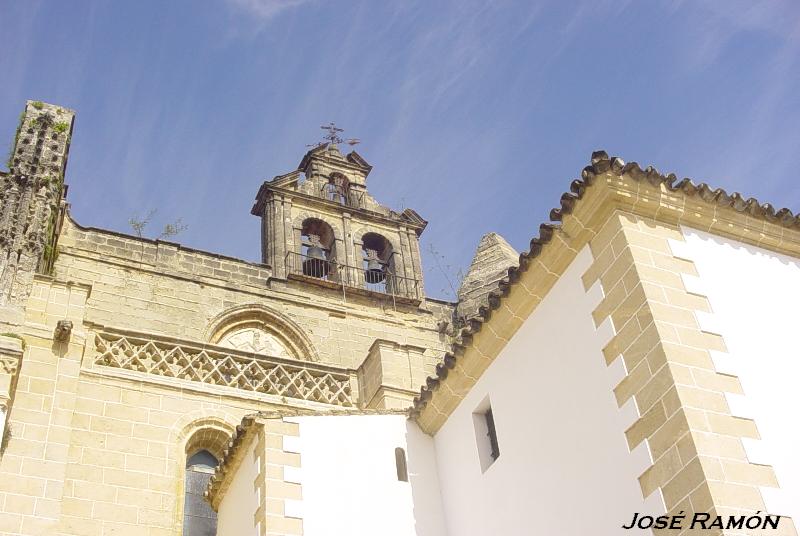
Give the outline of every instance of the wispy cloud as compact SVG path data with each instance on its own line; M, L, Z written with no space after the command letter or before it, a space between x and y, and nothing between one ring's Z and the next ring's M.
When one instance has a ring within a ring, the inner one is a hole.
M128 217L154 207L165 219L182 216L190 228L180 239L188 245L245 258L258 258L258 224L248 211L259 181L291 169L320 132L317 125L333 120L364 141L358 151L376 167L368 182L371 194L391 208L412 207L432 221L422 240L433 243L450 264L467 267L479 237L489 229L503 233L518 249L524 249L571 176L583 166L590 150L600 147L778 204L798 207L800 188L792 178L800 150L796 129L800 108L795 89L800 83L800 4L795 0L661 0L645 3L628 0L460 0L426 1L220 0L196 9L196 0L174 0L155 13L148 2L125 3L112 9L99 1L61 8L59 3L0 2L0 19L18 21L5 33L14 53L0 56L0 103L0 156L12 135L19 107L25 98L49 99L79 110L68 179L74 213L83 224L126 230ZM447 285L434 268L426 281L434 294Z
M800 5L791 0L773 0L754 2L750 0L732 0L722 3L711 0L701 0L691 3L684 0L674 0L666 6L674 15L682 17L687 21L683 37L687 45L687 65L697 70L701 70L716 62L727 46L736 38L747 32L768 35L788 44L797 43L800 26Z
M226 3L235 9L257 18L259 22L267 22L282 12L310 2L312 0L225 0Z

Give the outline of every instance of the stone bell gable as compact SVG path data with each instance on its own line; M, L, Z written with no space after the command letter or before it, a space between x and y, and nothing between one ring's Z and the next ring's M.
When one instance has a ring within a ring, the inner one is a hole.
M398 213L378 203L368 192L366 182L372 168L355 150L344 156L335 143L324 143L307 152L296 170L263 183L251 212L262 219L262 260L273 268L275 278L301 281L329 288L344 295L349 293L387 301L420 304L424 299L423 274L418 240L428 223L411 208Z

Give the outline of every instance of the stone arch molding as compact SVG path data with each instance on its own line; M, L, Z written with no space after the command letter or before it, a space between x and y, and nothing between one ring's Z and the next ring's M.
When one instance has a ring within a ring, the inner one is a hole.
M242 415L236 414L222 407L215 410L195 410L183 415L173 426L170 435L169 444L173 447L170 451L172 455L170 467L170 475L175 479L176 495L175 507L173 513L173 531L177 534L181 533L183 524L184 513L185 477L185 466L188 456L199 450L206 450L221 462L236 431L236 423L241 421Z
M333 231L335 240L340 241L344 240L343 230L341 226L341 219L328 214L314 211L302 210L296 214L292 221L292 225L293 229L298 229L302 228L303 222L308 219L318 219L328 224Z
M319 361L317 352L305 332L293 321L283 314L260 304L248 304L229 309L214 318L206 331L206 339L211 343L253 353L298 360Z
M235 415L227 413L223 416L210 415L206 412L196 411L182 417L176 425L175 437L171 440L179 449L177 458L182 462L189 456L199 450L207 450L219 460L221 461L230 441L235 433L237 419Z
M351 235L352 233L353 244L360 247L363 243L363 237L365 234L372 233L380 235L388 241L394 251L399 255L401 254L400 248L399 237L396 230L390 230L375 226L375 227L362 225L352 230Z

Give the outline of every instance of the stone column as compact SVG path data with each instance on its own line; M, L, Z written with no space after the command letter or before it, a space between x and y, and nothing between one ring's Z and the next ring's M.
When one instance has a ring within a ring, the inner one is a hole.
M345 255L343 260L346 265L351 266L355 266L353 246L353 242L351 234L351 224L352 218L350 213L344 212L342 215L343 240L344 244Z
M342 215L342 237L344 256L336 260L341 264L344 264L349 267L355 266L359 264L355 259L355 255L351 229L351 214L345 211ZM342 283L348 285L353 284L352 280L354 276L352 268L344 268L341 272Z
M395 267L397 274L404 277L413 278L413 270L409 263L411 256L411 252L408 241L407 228L401 227L399 231L399 250L395 256Z
M267 206L267 223L265 231L270 243L270 257L268 262L271 266L276 277L285 278L287 274L286 267L286 255L287 231L285 227L285 223L284 198L278 194L272 193L271 199Z
M287 253L293 252L299 250L295 248L292 215L292 200L289 198L283 198L281 218L280 224L283 230L283 249L282 249L280 262L283 271L284 277L287 275L286 269L287 257Z
M275 235L274 231L275 211L275 202L270 193L264 203L260 216L262 220L261 230L262 240L262 262L269 265L273 268L273 273L275 273Z
M407 235L409 244L409 248L411 253L410 258L410 263L413 267L412 271L413 275L411 276L416 282L416 287L415 292L411 292L408 294L415 294L415 297L422 299L424 296L424 282L418 238L413 230L407 230Z

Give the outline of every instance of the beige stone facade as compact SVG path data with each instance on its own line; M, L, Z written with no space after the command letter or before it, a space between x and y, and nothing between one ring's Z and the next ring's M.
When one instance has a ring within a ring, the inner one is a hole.
M263 210L264 258L278 265L258 264L185 248L178 244L82 227L71 219L61 198L63 169L42 171L34 165L50 155L29 153L27 147L58 145L54 150L68 148L72 114L67 131L56 122L33 121L43 113L58 114L59 107L30 102L24 115L15 159L9 172L2 175L4 237L12 236L25 218L42 227L37 246L27 251L32 260L19 263L8 238L3 243L3 321L0 340L0 383L5 431L0 469L0 534L141 535L176 535L182 532L186 456L202 448L220 459L243 416L272 408L345 408L407 406L424 378L432 373L450 341L437 326L452 319L453 305L424 297L417 239L425 223L414 213L412 219L379 206L366 192L366 164L361 157L334 155L340 174L350 176L361 205L348 204L310 186L331 170L322 169L311 151L306 191L294 192L279 178L281 221L294 219L296 227L279 225ZM300 233L307 217L322 221L334 229L339 257L327 259L364 271L358 249L368 231L387 238L397 251L382 267L384 280L369 288L363 282L287 273L285 251L301 254ZM259 195L267 212L278 199L268 181ZM386 288L393 275L414 286ZM280 238L279 256L267 254Z
M252 522L261 534L303 534L303 521L286 510L290 501L302 501L302 487L288 476L303 466L299 455L286 446L299 429L286 415L408 412L423 431L434 437L581 251L588 247L592 263L581 279L586 291L599 286L603 298L592 314L594 323L614 333L602 352L607 365L623 362L625 376L612 390L619 407L634 400L638 418L623 434L631 451L645 443L653 462L637 479L644 498L659 490L669 513L748 514L766 509L760 488L780 486L773 467L749 462L741 441L759 437L759 422L733 415L725 393L745 394L738 377L717 372L710 353L727 351L725 338L699 326L696 313L710 311L709 299L686 288L684 276L698 275L693 262L675 254L669 243L685 239L679 227L685 225L796 258L800 257L800 228L792 213L661 175L598 152L547 223L516 263L513 250L501 237L489 236L481 247L457 305L425 297L418 240L427 222L410 208L397 214L371 197L365 184L372 167L355 151L343 156L334 143L309 150L296 170L261 184L251 213L262 220L261 264L105 230L82 227L70 217L64 197L63 177L72 131L73 112L47 104L29 101L23 115L8 173L0 173L0 454L0 534L127 535L175 536L183 533L187 459L202 449L226 464L211 485L211 502L217 509L244 452L257 452L253 491L261 502ZM770 534L798 534L790 519ZM258 433L242 434L242 421Z

